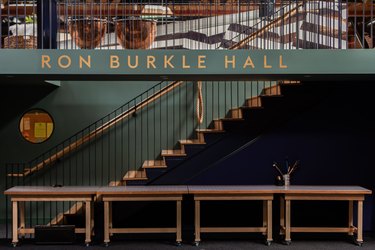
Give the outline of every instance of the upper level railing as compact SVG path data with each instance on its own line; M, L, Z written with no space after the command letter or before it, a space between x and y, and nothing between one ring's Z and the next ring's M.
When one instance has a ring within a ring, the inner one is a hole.
M374 1L351 0L246 0L172 0L168 1L156 0L102 0L98 1L86 0L41 0L37 1L3 0L0 15L2 24L0 29L2 36L0 42L1 48L87 49L225 49L249 36L253 37L241 48L248 49L312 49L335 48L339 49L356 48L373 48Z

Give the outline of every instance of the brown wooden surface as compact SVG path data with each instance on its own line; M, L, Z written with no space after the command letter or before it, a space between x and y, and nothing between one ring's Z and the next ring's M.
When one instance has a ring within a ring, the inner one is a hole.
M316 186L292 185L286 188L284 187L278 187L278 193L289 194L353 194L351 195L361 194L365 195L366 194L372 194L372 191L368 189L358 186Z
M98 191L100 187L96 186L87 187L83 186L68 186L62 187L40 186L17 186L9 189L4 192L5 195L15 196L20 195L32 195L36 196L41 195L75 195L96 195L97 189Z
M234 194L232 195L239 194L268 194L279 193L279 190L277 186L271 185L198 185L196 186L192 185L187 186L189 190L189 194L204 194L202 195L211 194L219 194L217 195L226 194Z
M4 194L9 195L39 195L52 194L61 195L112 194L187 194L270 194L296 194L329 195L343 194L350 195L367 195L372 194L371 190L358 186L306 186L292 185L288 187L269 185L184 185L157 185L155 186L117 186L113 187L107 186L103 187L95 186L68 186L62 187L40 186L19 186L13 187L5 191Z
M188 194L188 189L186 185L178 185L174 186L170 185L172 186L121 186L103 187L97 190L97 194L100 195L159 195L161 194L166 195L171 194L169 195L178 194Z

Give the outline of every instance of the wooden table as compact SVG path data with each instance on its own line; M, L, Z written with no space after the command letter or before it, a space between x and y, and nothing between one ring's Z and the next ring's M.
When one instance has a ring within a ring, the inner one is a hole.
M86 204L85 209L85 228L76 228L75 233L85 233L85 241L86 245L89 245L91 241L91 236L94 225L93 212L93 199L99 187L82 187L84 186L75 187L71 186L67 187L56 187L34 186L19 186L17 187L13 187L5 191L4 194L11 196L12 208L12 242L13 246L16 246L19 240L18 239L19 234L23 235L26 234L34 234L35 232L34 228L25 228L25 202L29 202L62 201L60 202L68 201L83 202ZM18 211L19 213L19 223L18 220Z
M336 232L347 233L350 235L357 233L356 243L361 246L363 242L363 237L362 233L363 229L363 203L365 196L372 193L370 190L357 186L289 186L288 188L280 187L279 192L283 194L281 198L280 211L280 216L281 234L285 234L285 240L286 244L291 244L291 233L306 232L325 232L330 233ZM348 219L348 227L292 227L291 222L291 202L295 200L303 200L310 201L308 200L335 201L348 201L349 210ZM353 224L353 219L354 215L353 210L353 202L357 202L358 206L357 213L357 228Z
M195 202L195 245L199 245L201 239L200 237L201 233L236 232L259 232L266 235L266 244L270 245L272 241L272 203L274 194L275 186L244 186L236 185L234 186L188 186L189 190L189 194L193 194ZM201 227L201 222L200 207L201 201L231 201L233 200L259 200L263 201L263 225L259 227Z
M181 186L128 186L104 187L98 190L98 196L100 196L104 203L104 241L105 245L108 245L110 241L110 235L117 233L176 233L176 242L179 246L182 242L181 223L181 207L183 195L188 193L187 186L179 185ZM112 201L176 201L176 210L177 214L176 219L176 227L172 228L113 228L112 221Z

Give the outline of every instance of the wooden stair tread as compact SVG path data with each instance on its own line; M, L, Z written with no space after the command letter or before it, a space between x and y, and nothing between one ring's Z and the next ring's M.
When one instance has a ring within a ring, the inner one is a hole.
M182 150L162 150L161 156L162 154L163 158L165 156L186 156L186 153Z
M123 178L124 181L131 180L148 180L147 175L146 177L146 172L145 172L142 170L129 170Z
M197 139L192 139L194 140L179 140L179 143L185 145L192 145L196 144L199 145L206 144L206 143L201 141Z
M262 91L262 95L270 96L275 95L280 95L281 93L281 89L279 83L278 85L268 86L270 87L265 87Z
M254 97L253 97L246 99L245 104L246 102L246 106L251 107L262 107L261 96L256 96Z
M148 160L144 161L144 162L142 166L143 169L150 168L148 169L155 168L167 168L167 166L164 160Z
M219 120L224 121L240 121L238 122L243 121L246 119L242 118L231 118L227 117L229 118L222 118Z
M210 129L196 129L197 132L204 133L222 133L226 132L224 130Z

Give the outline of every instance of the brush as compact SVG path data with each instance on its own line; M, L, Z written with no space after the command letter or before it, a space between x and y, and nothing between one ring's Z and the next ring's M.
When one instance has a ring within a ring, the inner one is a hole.
M278 166L277 162L275 162L274 161L273 166L281 175L282 177L283 174L279 167Z

